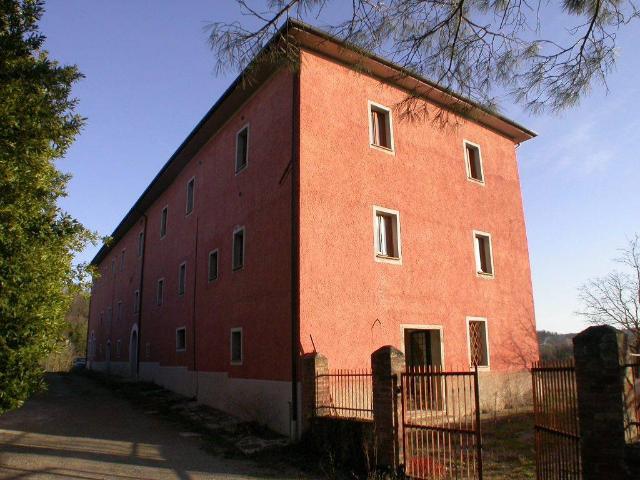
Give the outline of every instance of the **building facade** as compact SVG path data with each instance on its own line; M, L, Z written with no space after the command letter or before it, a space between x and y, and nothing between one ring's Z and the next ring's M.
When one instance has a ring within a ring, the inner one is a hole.
M250 86L238 79L225 93L175 153L113 233L113 241L93 258L100 275L93 285L89 325L89 367L150 380L224 410L257 420L283 433L297 434L300 407L299 360L306 353L321 352L335 368L365 368L373 351L385 344L404 350L409 364L464 368L475 364L488 372L518 372L538 356L527 243L516 154L518 144L534 136L533 132L410 75L398 77L398 68L372 55L363 59L341 43L305 25L290 22L281 30L297 41L301 63L297 71L275 65L261 66ZM419 101L432 118L449 115L446 125L406 119L400 106L409 92L420 92ZM354 62L365 62L367 69L355 68Z

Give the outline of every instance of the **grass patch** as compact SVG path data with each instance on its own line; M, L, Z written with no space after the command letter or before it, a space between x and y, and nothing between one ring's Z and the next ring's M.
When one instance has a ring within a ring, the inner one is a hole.
M535 457L534 424L532 411L516 414L500 416L483 421L482 425L483 433L483 471L485 479L498 480L526 480L535 478Z

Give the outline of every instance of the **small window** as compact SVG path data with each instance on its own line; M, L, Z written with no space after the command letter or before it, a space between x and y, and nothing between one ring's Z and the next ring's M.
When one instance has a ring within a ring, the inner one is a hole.
M235 172L238 173L247 167L248 162L249 130L249 126L247 125L238 132L236 136L236 157Z
M134 304L133 309L134 313L138 313L139 312L140 302L140 294L139 290L136 290L134 293Z
M393 144L391 118L391 112L388 108L369 102L370 118L370 141L371 145L389 150L393 150Z
M180 328L176 329L176 351L185 351L186 349L186 330L185 326Z
M138 255L140 258L143 254L144 246L144 233L142 232L140 232L138 238Z
M122 301L119 301L117 305L117 321L119 322L121 321L123 317L122 313L123 305Z
M164 280L165 279L159 279L157 282L156 302L158 306L161 306L163 303Z
M488 336L486 319L468 319L468 338L469 344L470 366L473 367L477 365L479 367L489 367L489 359Z
M482 163L480 149L477 145L464 141L465 151L465 156L468 179L480 182L484 182Z
M186 199L186 214L190 214L193 210L194 204L194 192L195 178L193 178L188 182L187 186Z
M168 208L169 207L164 207L161 213L160 234L161 238L165 236L167 231Z
M233 235L233 245L232 266L233 270L238 270L243 268L244 264L245 236L245 232L244 227L235 231Z
M374 212L375 254L377 259L386 260L399 261L401 256L400 241L399 213L396 211L385 209L378 207L374 207Z
M185 293L186 277L186 264L184 261L179 267L178 295L182 295Z
M243 352L242 329L240 328L235 328L231 330L230 343L231 355L230 359L232 365L241 365L243 362Z
M116 343L116 357L119 358L121 354L121 341L119 338Z
M218 250L214 250L209 253L208 262L208 281L211 282L218 278Z
M478 232L474 232L474 244L475 252L476 272L481 275L493 276L494 272L492 255L491 238L489 234Z

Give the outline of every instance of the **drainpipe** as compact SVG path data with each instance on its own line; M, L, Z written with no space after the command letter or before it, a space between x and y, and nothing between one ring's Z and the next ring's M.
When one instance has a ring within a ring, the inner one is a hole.
M147 226L148 218L146 214L143 214L144 221L142 250L141 267L139 287L139 300L137 324L138 322L137 342L136 375L136 377L139 377L139 372L141 352L141 346L142 328L141 321L142 317L143 301L144 269L146 252ZM128 355L132 355L130 351Z
M298 152L299 136L299 94L300 90L299 77L299 70L293 74L292 103L291 158L291 428L291 440L297 440L299 435L298 428L298 365L300 353L299 339L300 335L299 310L299 300L300 288L299 281L300 277L299 254L299 178Z
M197 276L199 260L198 259L198 244L199 222L199 217L196 215L196 221L194 263L193 291L192 306L192 317L193 355L193 368L196 381L195 386L195 398L197 401L199 390L199 383L197 367L196 342L196 304L197 282Z

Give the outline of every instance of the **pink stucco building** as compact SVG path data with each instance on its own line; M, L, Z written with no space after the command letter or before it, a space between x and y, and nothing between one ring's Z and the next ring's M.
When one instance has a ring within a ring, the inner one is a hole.
M298 41L301 64L297 70L262 64L250 85L236 80L199 123L143 193L93 260L100 273L93 286L89 325L89 367L150 380L224 410L261 421L282 432L297 435L300 405L299 360L302 354L318 351L327 357L332 368L368 367L371 352L385 344L404 350L408 363L466 368L475 363L488 372L516 372L538 357L528 251L516 155L517 146L535 135L526 128L450 94L423 79L410 76L385 60L372 56L362 57L322 32L291 21L282 29ZM432 115L446 110L450 118L444 129L427 120L405 120L397 106L410 91L419 92Z

